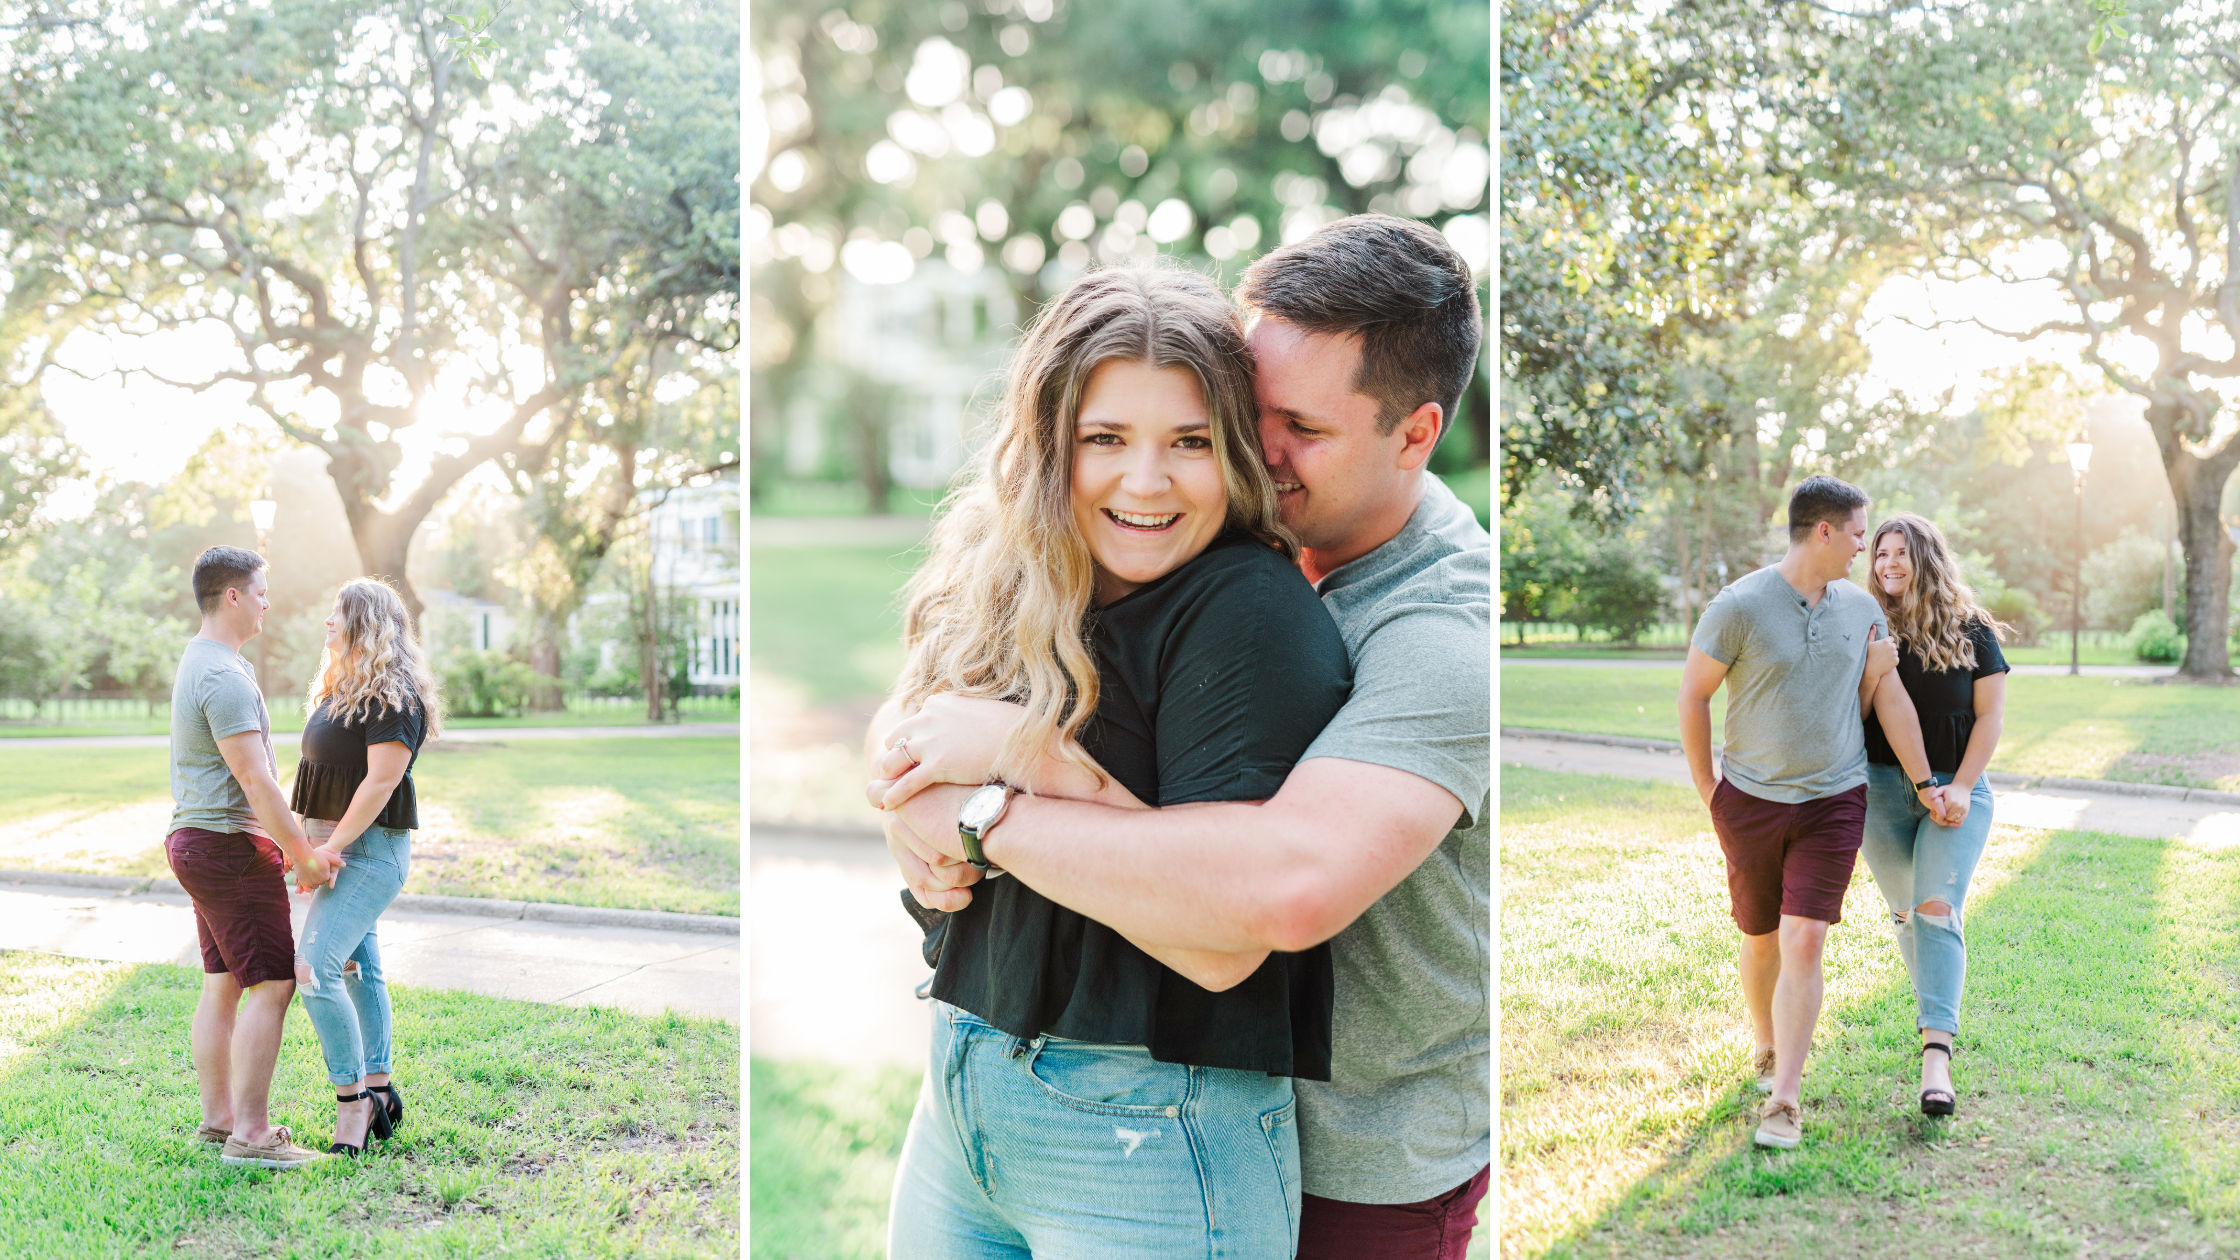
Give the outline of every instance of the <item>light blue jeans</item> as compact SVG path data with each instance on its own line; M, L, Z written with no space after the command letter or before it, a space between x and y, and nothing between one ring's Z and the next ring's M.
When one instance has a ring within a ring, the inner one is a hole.
M1902 768L1869 763L1868 802L1861 852L1889 909L1898 946L1917 994L1917 1027L1958 1032L1958 1010L1967 969L1963 924L1965 898L1992 826L1994 798L1988 781L1980 778L1970 792L1970 812L1958 828L1938 825L1915 795ZM1950 907L1950 914L1921 914L1916 907L1940 899ZM1938 784L1951 783L1950 774L1935 774Z
M1301 1194L1293 1090L1290 1078L1157 1062L1142 1047L1011 1036L958 1008L936 1001L929 1067L909 1128L893 1190L888 1241L890 1260L1173 1260L1211 1257L1288 1260L1296 1250Z
M343 852L346 863L332 886L316 891L297 948L298 988L306 1014L319 1040L331 1082L339 1087L359 1081L368 1073L388 1073L391 1066L391 1011L375 928L378 919L402 889L410 871L410 830L370 827ZM332 832L332 824L307 819L306 831L316 845Z

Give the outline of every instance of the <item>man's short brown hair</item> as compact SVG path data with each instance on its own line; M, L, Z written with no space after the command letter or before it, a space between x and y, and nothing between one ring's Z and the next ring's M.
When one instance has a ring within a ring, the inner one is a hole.
M1441 433L1452 425L1461 396L1475 368L1482 336L1482 319L1471 269L1440 232L1425 223L1382 214L1365 214L1342 219L1260 258L1247 269L1240 288L1240 300L1251 312L1274 316L1312 333L1360 335L1361 359L1354 389L1378 401L1378 434L1387 434L1424 402L1441 405Z
M214 613L222 606L224 592L229 588L244 589L250 577L266 566L266 560L255 551L229 546L215 546L202 553L195 563L192 573L192 584L199 610L206 615Z
M1853 513L1866 508L1871 500L1862 489L1831 475L1818 474L1807 478L1792 495L1788 507L1789 534L1792 542L1802 542L1812 537L1818 524L1825 521L1835 525L1839 531L1845 528Z

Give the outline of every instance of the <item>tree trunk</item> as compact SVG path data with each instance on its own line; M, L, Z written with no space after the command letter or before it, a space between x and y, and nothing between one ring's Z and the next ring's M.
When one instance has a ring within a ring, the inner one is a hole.
M425 607L406 575L410 541L424 513L411 518L380 512L366 501L353 505L346 495L345 510L365 575L385 582L397 590L417 633Z
M1687 505L1683 502L1676 501L1672 517L1676 556L1677 593L1684 633L1684 640L1692 641L1695 611L1690 594L1690 558L1686 525Z
M2234 680L2228 641L2230 626L2229 596L2234 545L2219 514L2223 487L2235 461L2230 455L2240 454L2240 443L2233 443L2231 453L2220 452L2217 458L2205 461L2186 452L2171 470L2173 489L2180 499L2179 538L2185 559L2186 606L2186 651L2178 672L2193 680L2222 682Z
M2204 456L2189 448L2183 434L2184 409L2175 401L2149 404L2144 416L2157 441L2175 504L2177 535L2184 558L2187 603L2184 628L2187 641L2178 676L2200 682L2230 682L2235 679L2229 652L2231 565L2235 547L2220 515L2223 488L2240 462L2240 439L2230 436ZM2216 400L2208 399L2209 413L2215 415Z

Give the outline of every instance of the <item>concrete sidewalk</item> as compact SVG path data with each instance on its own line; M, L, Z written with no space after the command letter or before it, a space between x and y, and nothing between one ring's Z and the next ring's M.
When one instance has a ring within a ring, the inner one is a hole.
M922 934L900 905L902 878L877 833L756 823L750 828L748 921L745 925L752 947L748 1048L757 1057L923 1068L931 1030L930 1004L915 997L914 988L931 974L920 956Z
M659 1015L666 1009L738 1022L740 1006L740 943L737 937L709 933L533 920L393 907L378 926L384 967L393 983L555 1004L612 1006L642 1015ZM190 900L178 893L132 893L28 882L0 884L0 949L34 950L91 959L201 966ZM291 896L293 924L299 935L310 899Z
M459 742L463 743L610 738L654 738L707 736L739 736L742 725L735 723L685 723L662 725L446 729L438 743ZM26 737L0 738L0 753L8 749L134 747L168 747L167 735L137 735L127 736ZM300 732L274 732L272 738L275 745L292 745L300 742Z
M1997 822L2035 828L2097 831L2177 840L2209 848L2240 846L2240 795L2150 785L2032 777L1992 773ZM1679 748L1658 741L1589 736L1571 737L1503 733L1498 748L1500 763L1569 773L1640 779L1692 785L1692 778Z

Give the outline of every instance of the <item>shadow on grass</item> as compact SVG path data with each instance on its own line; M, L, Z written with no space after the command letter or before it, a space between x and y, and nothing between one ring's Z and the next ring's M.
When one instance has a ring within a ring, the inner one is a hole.
M1756 1092L1741 1080L1668 1146L1668 1153L1595 1220L1554 1241L1549 1256L1772 1255L1872 1256L1948 1247L1974 1254L2232 1254L2240 1083L2230 1051L2235 866L2157 840L2068 832L2044 835L2001 885L1978 895L1969 907L1971 975L1955 1072L1962 1112L1953 1122L1926 1120L1916 1111L1916 1039L1910 988L1902 980L1825 1012L1806 1082L1806 1144L1791 1153L1760 1152L1749 1144ZM2220 1140L2196 1140L2207 1122ZM2160 1133L2139 1120L2161 1118Z
M225 1167L214 1149L190 1141L200 1114L187 1034L202 978L190 969L157 964L130 967L11 952L0 956L0 1000L105 980L107 987L16 1049L0 1074L0 1255L89 1259L148 1255L707 1257L739 1253L738 1028L720 1021L547 1006L447 992L395 989L397 1074L408 1108L397 1138L356 1161L335 1160L285 1174ZM314 1150L327 1145L334 1107L316 1042L303 1018L291 1011L273 1090L272 1116Z

